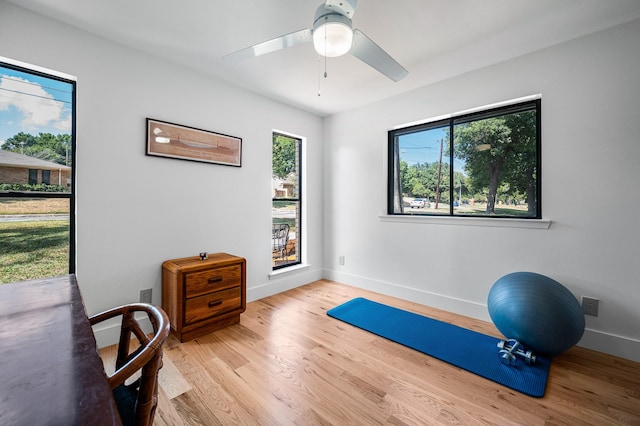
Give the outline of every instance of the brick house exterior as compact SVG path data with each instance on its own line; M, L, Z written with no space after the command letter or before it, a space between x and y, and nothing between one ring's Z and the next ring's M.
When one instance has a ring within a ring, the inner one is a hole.
M53 185L61 185L69 188L71 184L71 167L4 150L0 150L0 184L4 183L13 184L45 183Z

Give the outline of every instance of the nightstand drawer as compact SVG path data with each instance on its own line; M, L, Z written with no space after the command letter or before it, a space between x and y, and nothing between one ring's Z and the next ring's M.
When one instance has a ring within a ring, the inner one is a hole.
M189 324L210 318L235 309L240 309L242 305L241 288L237 287L185 300L185 324Z
M192 298L216 291L222 290L240 285L242 272L240 264L231 266L215 268L199 272L189 273L185 275L185 298Z

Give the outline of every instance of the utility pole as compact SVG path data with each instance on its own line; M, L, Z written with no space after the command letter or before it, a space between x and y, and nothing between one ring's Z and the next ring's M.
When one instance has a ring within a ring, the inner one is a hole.
M443 144L443 139L440 139L440 152L439 156L438 175L437 182L436 195L436 199L435 208L437 212L438 207L440 191L441 171L442 160Z

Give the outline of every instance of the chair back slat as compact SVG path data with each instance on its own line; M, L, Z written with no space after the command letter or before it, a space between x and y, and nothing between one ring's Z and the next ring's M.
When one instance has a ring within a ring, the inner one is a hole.
M135 393L135 404L133 408L133 417L129 422L123 418L125 424L129 423L138 426L147 426L152 424L157 405L158 381L158 372L162 365L162 346L169 334L169 321L167 315L161 308L148 304L134 303L105 311L90 318L90 323L94 325L110 318L121 316L121 328L116 361L116 371L107 377L112 390L125 389ZM145 313L153 328L153 333L150 337L144 332L141 323L136 317L136 313L140 314ZM132 384L125 385L125 381L138 372L142 372L140 378ZM132 350L131 342L136 342ZM121 413L131 411L121 409Z

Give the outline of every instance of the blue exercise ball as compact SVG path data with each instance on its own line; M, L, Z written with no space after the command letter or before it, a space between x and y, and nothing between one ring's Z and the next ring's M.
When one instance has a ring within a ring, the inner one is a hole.
M551 356L558 354L575 345L581 338L584 332L585 324L584 315L580 304L569 290L557 281L540 274L529 272L514 272L506 275L497 280L490 290L488 297L488 308L491 319L502 334L508 339L515 339L534 352Z

